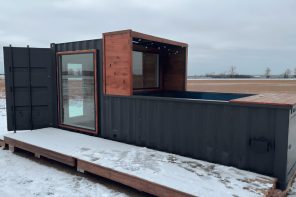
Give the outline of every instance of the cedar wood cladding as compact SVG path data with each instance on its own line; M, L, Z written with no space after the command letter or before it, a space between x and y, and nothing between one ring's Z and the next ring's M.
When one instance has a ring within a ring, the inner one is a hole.
M133 85L132 62L132 53L133 49L132 38L138 38L145 39L150 41L157 42L180 47L180 53L175 55L170 55L166 54L166 61L163 68L163 72L159 79L164 80L160 83L163 84L163 90L167 90L182 91L186 90L186 79L187 71L186 73L187 61L187 49L188 45L184 43L174 41L156 37L136 32L129 30L125 30L121 31L107 33L103 34L104 50L104 93L108 95L114 95L131 96L133 93Z
M109 33L103 34L104 52L104 93L110 95L122 95L127 96L132 95L132 80L131 76L132 52L132 44L130 31L123 31L112 34L114 33Z

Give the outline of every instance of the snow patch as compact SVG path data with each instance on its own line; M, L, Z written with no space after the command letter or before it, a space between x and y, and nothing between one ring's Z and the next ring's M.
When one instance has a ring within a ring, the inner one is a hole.
M6 100L0 97L0 140L3 140L3 135L7 133L8 133L7 128L6 112Z
M73 197L88 196L101 196L105 197L118 196L128 196L98 183L87 178L68 173L59 169L53 168L22 157L5 150L0 150L0 192L1 196L10 197L23 196L21 197L42 196L69 196Z

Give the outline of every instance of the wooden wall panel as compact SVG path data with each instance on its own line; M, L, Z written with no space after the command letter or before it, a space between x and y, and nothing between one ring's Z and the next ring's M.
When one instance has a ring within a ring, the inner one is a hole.
M182 48L181 52L180 54L172 55L168 55L167 58L167 63L164 69L164 82L163 80L164 86L164 90L181 91L185 91L186 89L186 80L187 70L186 72L187 64L187 48Z
M116 33L107 33L103 35L104 41L104 93L110 95L123 95L128 96L132 95L132 44L131 35L130 31L124 31Z
M157 60L158 60L155 56L160 54L144 53L143 58L143 83L144 87L147 87L158 88L158 85L156 80L154 79L157 79L157 74L160 79L159 74L159 68L157 68L154 66L158 64Z

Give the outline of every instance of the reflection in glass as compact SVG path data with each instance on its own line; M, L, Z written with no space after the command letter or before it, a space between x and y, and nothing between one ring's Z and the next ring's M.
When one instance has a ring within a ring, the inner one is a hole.
M133 88L136 89L158 88L159 88L159 56L158 54L150 53L146 53L135 51L133 51Z
M60 79L62 87L60 87L60 111L61 123L65 125L92 130L95 130L95 119L96 115L95 106L95 94L94 63L94 57L93 53L84 53L80 54L66 54L60 56Z

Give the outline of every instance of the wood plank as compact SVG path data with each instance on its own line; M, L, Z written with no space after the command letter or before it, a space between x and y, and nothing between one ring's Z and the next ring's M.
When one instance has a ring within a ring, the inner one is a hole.
M103 59L104 63L103 64L104 75L103 79L104 83L104 93L110 95L123 95L128 96L132 95L132 44L130 31L123 31L117 34L103 34L103 49L104 47L103 54L104 58Z
M13 147L28 151L36 155L42 156L46 158L60 162L70 166L76 166L76 159L73 157L67 155L43 148L33 145L23 142L17 140L4 136L4 142L10 146Z
M192 196L192 195L161 185L142 179L131 175L113 170L112 169L97 165L93 164L89 162L78 159L77 160L77 168L94 174L103 177L120 183L138 190L141 191L157 196L170 197L181 197Z
M172 45L184 47L188 47L188 44L186 43L175 41L168 39L163 38L150 35L134 31L133 31L130 29L126 30L124 30L111 32L107 32L103 34L103 36L108 35L106 36L114 35L130 33L132 37L144 39L156 42L158 42Z
M172 45L183 47L188 47L188 44L181 42L171 40L167 39L154 36L138 32L134 31L131 31L132 37L139 38L151 41L163 43L167 44Z
M261 104L268 105L283 106L292 107L296 105L296 94L278 93L262 93L264 94L259 94L247 97L245 97L237 99L230 100L230 102L234 103L251 104Z

